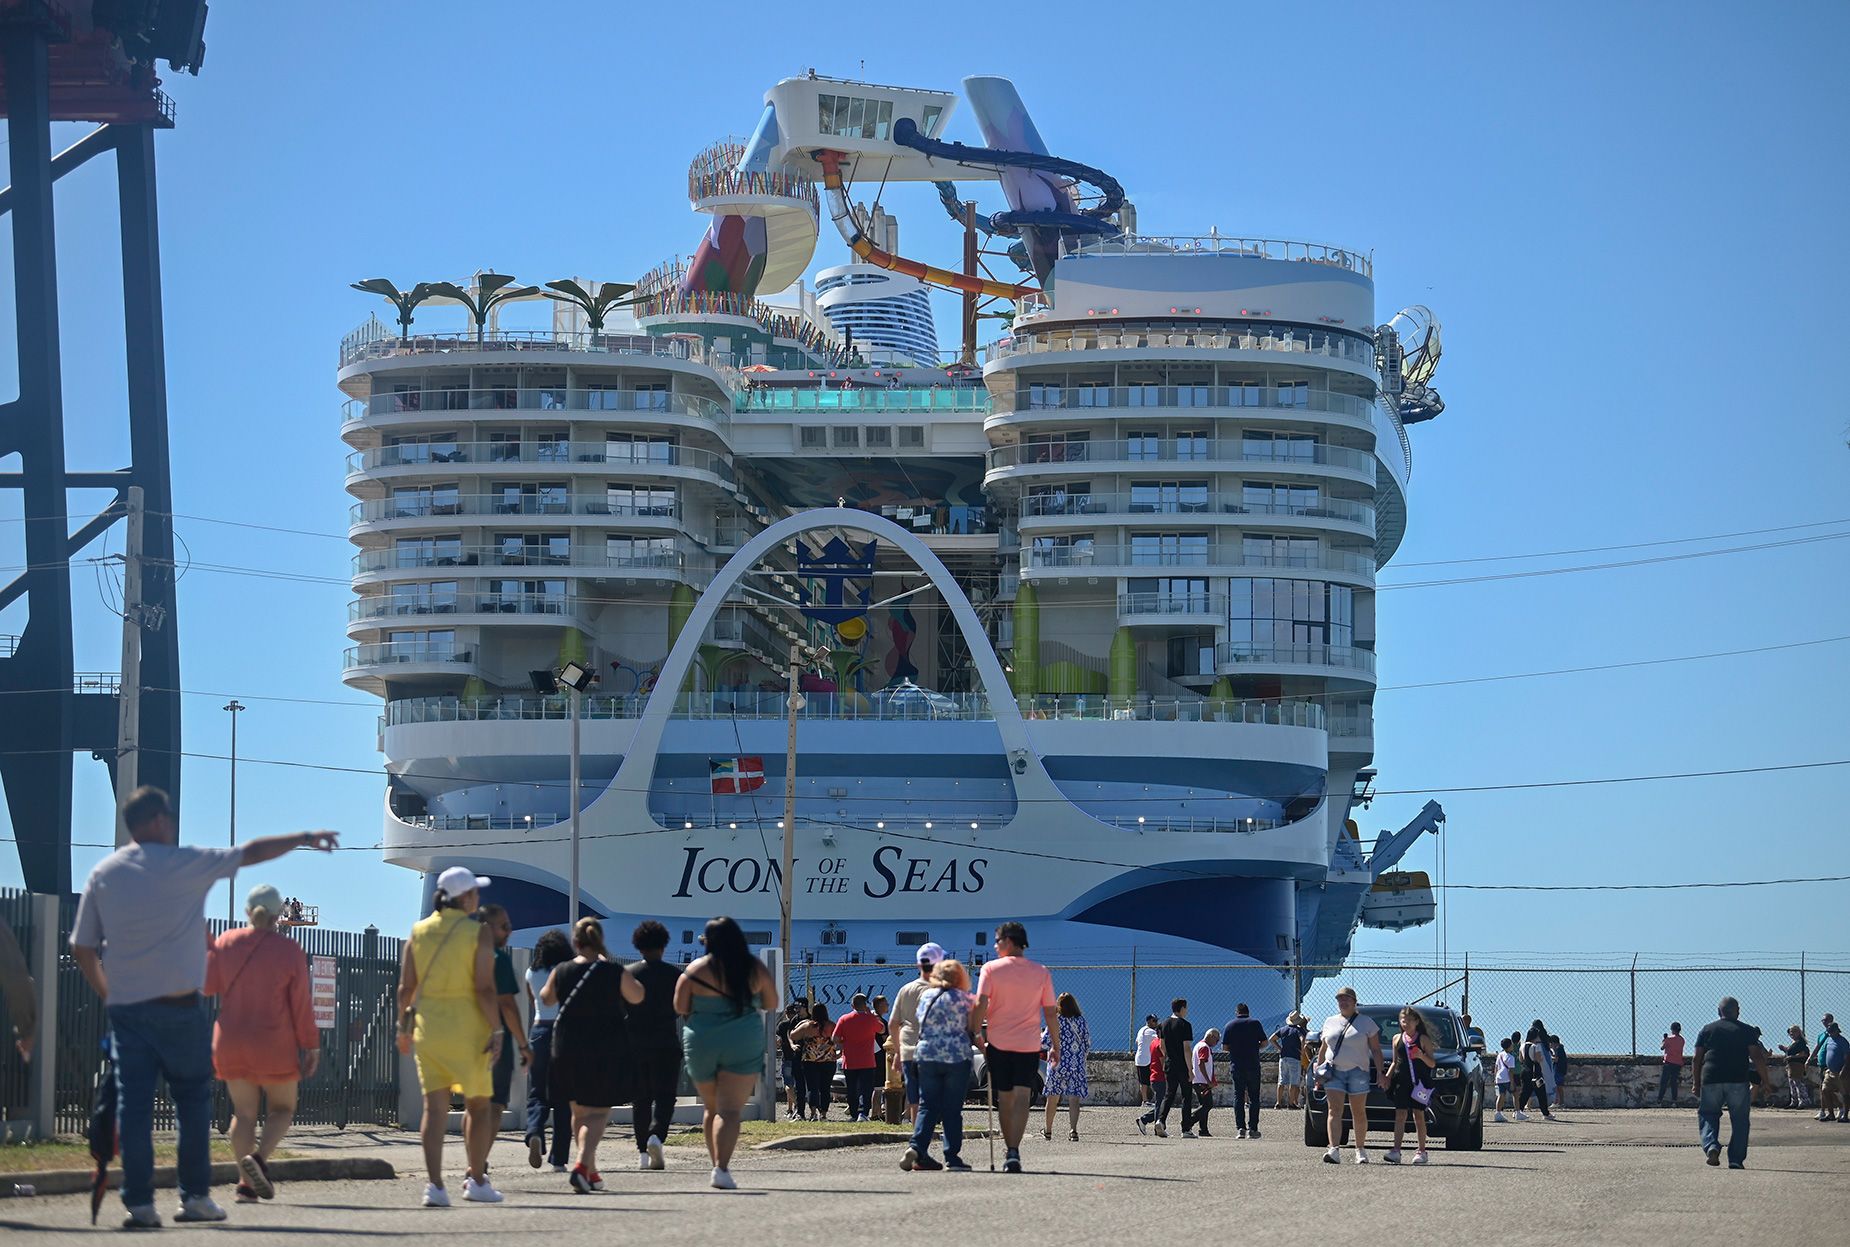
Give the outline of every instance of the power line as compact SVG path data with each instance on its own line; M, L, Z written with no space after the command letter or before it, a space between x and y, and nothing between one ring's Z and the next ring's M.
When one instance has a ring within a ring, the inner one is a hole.
M1580 572L1650 566L1710 557L1840 540L1850 537L1850 531L1681 554L1655 556L1647 558L1515 572L1508 572L1444 579L1375 584L1376 591L1482 583L1560 575Z
M1454 565L1487 562L1516 560L1608 552L1711 540L1722 540L1850 523L1850 518L1836 520L1812 522L1699 536L1531 553L1405 562L1395 564L1403 568Z

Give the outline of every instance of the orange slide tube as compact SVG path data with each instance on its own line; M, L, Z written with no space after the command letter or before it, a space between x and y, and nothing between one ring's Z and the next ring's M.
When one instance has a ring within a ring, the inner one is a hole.
M812 153L824 171L823 185L828 192L831 216L849 247L859 259L874 266L900 273L930 284L966 293L1019 300L1038 292L1036 287L995 281L946 270L894 255L876 247L862 233L858 218L848 200L840 168L844 153L824 149Z

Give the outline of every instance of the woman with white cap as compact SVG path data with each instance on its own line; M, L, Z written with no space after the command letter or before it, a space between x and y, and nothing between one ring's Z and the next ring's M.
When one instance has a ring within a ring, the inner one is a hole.
M205 993L220 999L212 1046L215 1073L226 1085L232 1104L230 1142L242 1175L236 1194L240 1203L275 1197L266 1163L290 1126L297 1101L298 1080L312 1077L319 1064L319 1033L313 1018L305 951L275 929L285 904L277 888L263 883L249 892L246 907L249 925L220 934L209 950ZM260 1098L265 1108L261 1142L257 1138Z
M441 1169L451 1093L458 1092L465 1098L466 1201L497 1203L503 1198L486 1177L486 1158L498 1127L492 1111L492 1066L500 1045L499 1006L493 975L493 934L472 918L480 903L479 888L493 882L464 867L449 867L438 876L433 914L417 923L404 947L399 994L398 1048L413 1053L425 1101L420 1134L429 1178L422 1200L424 1207L450 1207Z

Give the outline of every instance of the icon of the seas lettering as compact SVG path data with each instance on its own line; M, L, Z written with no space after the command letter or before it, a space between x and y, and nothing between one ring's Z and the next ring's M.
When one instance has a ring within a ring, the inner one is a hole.
M678 888L672 895L682 898L690 897L696 890L703 894L776 894L781 892L782 876L780 865L773 861L750 857L731 858L719 856L708 856L702 861L705 849L688 846Z
M986 858L952 858L907 857L899 846L885 846L875 852L872 861L873 869L881 877L878 885L871 881L863 883L863 892L870 898L881 899L900 893L971 893L981 891L986 880L982 872L989 865Z

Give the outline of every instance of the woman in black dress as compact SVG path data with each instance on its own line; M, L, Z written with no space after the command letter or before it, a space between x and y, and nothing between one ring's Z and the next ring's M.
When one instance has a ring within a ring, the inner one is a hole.
M572 939L576 957L556 967L540 995L545 1004L560 1006L553 1027L550 1091L553 1099L569 1101L578 1155L568 1178L574 1191L582 1194L603 1188L596 1162L596 1150L608 1123L612 1105L629 1102L626 1005L641 1003L645 994L642 985L606 953L602 925L594 918L584 917L575 924Z

